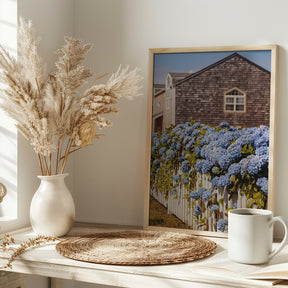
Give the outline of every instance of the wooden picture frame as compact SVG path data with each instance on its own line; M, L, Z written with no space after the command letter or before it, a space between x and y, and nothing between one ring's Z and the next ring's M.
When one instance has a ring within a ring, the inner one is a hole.
M147 127L147 185L145 201L144 227L151 229L181 229L202 235L227 237L228 211L235 208L246 207L274 210L274 167L276 88L277 56L278 45L262 45L260 46L239 46L188 48L160 48L149 50L149 89Z

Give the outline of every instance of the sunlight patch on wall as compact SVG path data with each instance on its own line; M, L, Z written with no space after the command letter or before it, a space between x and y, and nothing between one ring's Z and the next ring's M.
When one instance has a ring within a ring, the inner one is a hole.
M11 119L6 116L4 112L0 110L0 181L7 187L7 194L4 198L2 203L0 203L0 221L18 218L17 217L17 131ZM9 53L15 57L17 56L17 0L0 0L0 44L9 51ZM1 223L0 228L1 230Z

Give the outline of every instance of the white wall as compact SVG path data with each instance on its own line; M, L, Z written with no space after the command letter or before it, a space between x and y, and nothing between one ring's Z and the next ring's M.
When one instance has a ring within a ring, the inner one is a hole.
M94 49L90 55L88 62L99 75L106 72L115 70L118 64L128 64L140 67L145 78L144 85L144 96L132 102L122 102L119 114L113 117L115 126L105 131L105 136L87 149L75 154L75 195L78 220L94 222L115 223L141 225L143 220L143 211L145 188L146 103L147 104L148 48L218 46L276 44L280 45L279 54L278 88L277 127L275 186L275 214L288 217L286 183L288 135L286 129L288 120L287 78L288 41L286 29L288 22L286 15L288 4L287 0L253 0L232 1L227 0L110 0L75 0L75 35L95 44ZM84 284L74 283L74 287L85 288ZM275 235L280 235L282 231L278 228Z
M286 129L288 118L286 111L287 104L287 55L288 43L286 29L288 22L286 15L288 2L284 0L253 0L232 1L228 0L156 0L75 0L75 35L95 44L94 49L87 62L100 74L115 70L118 64L128 64L140 67L145 78L144 85L144 96L132 102L121 102L120 113L113 118L114 126L104 132L105 136L87 149L75 153L75 186L77 213L77 219L85 221L142 225L143 216L143 205L145 190L145 177L144 173L145 159L147 83L148 69L148 48L183 47L276 44L280 44L277 118L276 169L275 177L276 189L275 214L288 216L286 205L288 198L286 187L286 165L288 158L287 148L288 140Z
M288 102L287 93L288 41L287 34L288 20L287 16L288 4L287 0L243 0L239 1L223 0L73 0L50 1L22 0L18 2L19 14L32 19L43 39L41 49L45 59L54 60L53 51L60 46L64 34L74 31L76 36L94 44L94 50L89 54L88 62L97 74L114 71L121 64L141 67L144 78L144 95L132 102L124 101L119 105L120 113L112 118L114 126L104 131L105 135L102 139L95 141L94 145L74 154L74 194L77 220L95 222L141 225L143 220L143 211L145 188L146 113L148 64L148 49L154 47L182 47L236 45L280 44L279 56L277 125L276 160L276 171L275 175L276 189L275 214L288 217L286 182L286 175L288 159L287 112ZM20 194L25 190L33 190L37 184L33 179L38 170L36 161L31 161L34 155L29 145L19 139L19 170L26 169L27 174L19 175ZM23 199L25 210L30 202L30 197ZM28 220L26 213L24 218L27 224ZM27 164L32 167L27 171ZM73 175L73 169L69 170Z
M4 111L0 111L0 180L7 188L7 193L0 205L0 232L5 231L11 220L16 220L17 218L18 197L17 192L17 130L12 120L6 115ZM16 56L17 52L17 1L5 0L0 0L0 44L8 50L11 55Z
M145 132L146 128L145 111L145 95L133 101L122 101L119 107L120 113L112 116L113 127L100 131L105 135L100 140L96 140L92 146L75 153L75 179L74 186L75 190L76 216L78 221L142 225L144 185L144 170ZM124 30L123 7L126 2L109 0L101 1L84 1L75 1L75 36L94 44L93 50L90 54L87 62L98 76L107 72L114 72L120 64L125 65L145 67L146 63L145 59L135 59L132 55L128 58L123 49L126 45L125 38L128 31Z
M285 165L288 155L285 150L288 140L285 129L286 124L287 88L286 82L287 74L287 48L285 10L288 6L287 0L278 0L273 2L266 0L242 1L236 10L235 3L228 0L211 1L179 0L79 0L51 1L20 0L18 4L18 15L22 17L32 19L42 39L40 53L48 62L51 70L56 56L53 52L63 43L63 35L74 34L83 40L94 44L94 50L89 54L87 64L99 75L105 72L114 72L120 64L140 67L144 76L144 95L132 101L122 101L119 107L120 113L111 117L114 127L101 131L106 135L91 146L75 153L73 184L69 184L74 190L77 213L77 220L96 222L130 224L141 225L143 220L143 203L145 187L146 106L148 66L148 49L152 47L169 47L235 45L249 45L275 43L280 45L279 78L277 121L276 166L276 213L288 216L285 203L287 199L285 188ZM39 172L34 153L28 143L20 137L19 170L27 172L19 174L20 191L31 190L31 196L39 181L32 181ZM73 169L70 164L69 172L73 174ZM29 196L22 200L29 203ZM31 169L25 168L29 165Z

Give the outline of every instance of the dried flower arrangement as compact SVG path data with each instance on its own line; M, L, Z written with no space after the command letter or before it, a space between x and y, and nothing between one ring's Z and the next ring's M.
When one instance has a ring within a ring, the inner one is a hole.
M5 185L4 184L0 182L0 204L2 202L4 197L5 197L7 193L7 189Z
M39 40L36 36L31 21L20 20L18 35L18 59L14 58L0 45L0 82L1 86L0 93L0 105L16 123L18 129L32 145L38 157L42 175L63 174L68 156L72 153L90 144L95 137L100 137L96 133L96 125L99 129L111 126L111 122L102 115L118 112L115 106L122 97L130 98L139 95L141 77L136 69L129 71L128 67L124 69L120 69L112 75L105 84L95 84L94 80L90 87L81 94L77 95L78 88L82 87L92 75L91 71L82 65L87 53L91 48L91 44L83 44L80 40L65 36L65 44L58 52L59 58L55 65L57 70L53 75L45 72L43 61L37 51ZM99 80L103 75L95 79Z
M18 248L11 246L16 243L15 242L14 237L8 234L4 234L0 239L0 247L1 251L5 252L7 251L11 251L13 252L10 256L7 263L3 266L0 267L0 269L12 268L12 263L15 259L15 258L19 256L25 252L29 249L34 248L36 248L49 243L54 243L59 240L59 239L55 237L39 235L34 238L30 238L20 244Z

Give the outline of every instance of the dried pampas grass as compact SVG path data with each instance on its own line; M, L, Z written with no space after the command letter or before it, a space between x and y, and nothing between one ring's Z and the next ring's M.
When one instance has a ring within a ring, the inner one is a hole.
M0 100L0 107L6 111L11 118L15 120L18 129L32 145L38 157L42 175L49 175L63 173L69 155L92 142L96 135L96 125L100 129L111 126L110 120L103 115L118 112L116 106L120 98L124 97L130 99L139 95L141 78L138 69L120 68L112 75L105 84L94 84L81 94L77 95L78 89L87 83L89 77L94 74L83 66L83 62L92 46L91 44L82 44L81 40L70 37L65 37L65 42L62 48L57 51L59 58L55 64L56 70L54 74L47 74L45 67L45 63L38 54L39 39L35 36L35 32L31 21L20 20L18 35L18 59L14 58L0 45ZM52 163L56 164L52 170Z
M12 252L8 261L5 265L0 267L0 269L4 269L11 268L12 270L12 262L18 257L30 249L40 247L49 243L54 243L59 240L57 237L38 235L34 238L30 238L22 242L17 248L12 246L16 243L15 242L14 238L10 235L8 234L4 234L4 235L0 237L0 250Z

